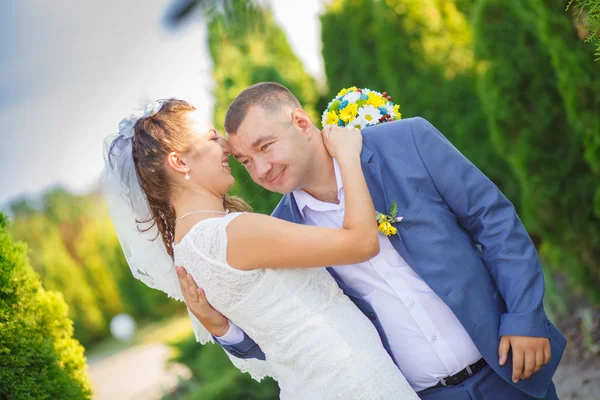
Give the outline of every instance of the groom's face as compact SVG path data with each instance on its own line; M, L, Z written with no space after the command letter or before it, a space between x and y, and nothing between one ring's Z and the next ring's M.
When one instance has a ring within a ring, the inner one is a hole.
M269 113L259 106L252 106L236 132L229 135L228 140L231 151L235 158L245 166L253 180L261 186L270 191L286 194L304 186L307 178L312 158L313 148L310 144L310 129L308 133L304 122L292 117L294 112L297 116L298 111L288 107L284 107L277 113ZM300 119L306 114L300 110ZM311 126L310 119L306 116Z

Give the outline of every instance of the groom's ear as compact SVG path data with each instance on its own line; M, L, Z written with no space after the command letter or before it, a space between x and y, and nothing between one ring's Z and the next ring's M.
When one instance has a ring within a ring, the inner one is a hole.
M301 108L297 108L292 111L291 115L293 124L301 129L304 135L311 135L311 129L310 129L313 125L312 121L306 112Z

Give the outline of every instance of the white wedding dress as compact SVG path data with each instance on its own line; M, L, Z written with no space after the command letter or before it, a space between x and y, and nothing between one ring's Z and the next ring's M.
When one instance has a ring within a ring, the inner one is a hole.
M236 365L257 379L270 375L279 382L281 399L324 399L405 400L419 399L383 347L375 327L341 290L325 268L293 269L262 269L243 271L235 269L226 263L227 245L226 226L241 213L234 213L221 218L206 219L196 224L174 248L175 264L185 267L199 286L203 288L210 304L246 332L262 348L267 361L233 359ZM193 318L195 329L202 329L198 321Z

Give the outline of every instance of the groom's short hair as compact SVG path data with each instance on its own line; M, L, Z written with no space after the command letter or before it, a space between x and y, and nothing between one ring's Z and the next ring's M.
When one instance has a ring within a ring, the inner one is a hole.
M233 101L230 105L226 113L224 125L225 129L228 134L235 134L245 118L250 108L255 105L261 106L265 111L274 113L278 111L285 105L291 106L293 108L301 108L301 105L297 98L284 86L275 82L260 82L249 87L242 91Z

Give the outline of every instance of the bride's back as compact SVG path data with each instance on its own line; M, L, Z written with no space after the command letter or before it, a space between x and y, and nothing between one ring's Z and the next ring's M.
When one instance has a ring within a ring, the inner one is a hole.
M227 224L241 214L235 213L216 219L207 219L197 223L174 249L176 265L183 265L205 292L209 303L246 332L261 347L280 385L282 398L336 398L371 399L386 398L385 393L396 393L394 398L400 398L405 389L410 394L410 388L382 346L376 330L370 322L343 293L325 268L238 270L227 264Z

